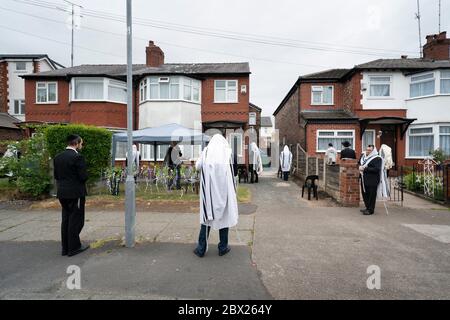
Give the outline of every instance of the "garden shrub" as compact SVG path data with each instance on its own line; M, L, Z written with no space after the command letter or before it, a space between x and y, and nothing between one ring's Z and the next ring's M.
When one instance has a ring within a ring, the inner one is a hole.
M111 152L112 134L109 130L92 126L73 124L68 125L61 125L49 126L44 130L50 156L53 158L65 149L67 145L66 137L70 134L76 134L82 137L84 143L81 152L85 159L89 178L88 184L92 184L98 180L110 165L111 159Z

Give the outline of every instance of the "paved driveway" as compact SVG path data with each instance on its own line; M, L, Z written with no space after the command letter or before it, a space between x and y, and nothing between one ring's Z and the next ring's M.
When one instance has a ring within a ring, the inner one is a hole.
M253 251L253 259L262 275L262 280L275 299L431 299L450 298L450 211L442 207L438 210L389 207L387 213L382 204L378 204L375 216L362 216L357 209L338 207L320 207L320 203L325 206L331 204L324 201L317 203L300 199L300 188L291 182L286 184L272 175L263 176L253 191L254 201L258 206L255 224L255 235ZM379 266L381 273L381 290L368 290L366 283L368 277L367 268L372 265Z

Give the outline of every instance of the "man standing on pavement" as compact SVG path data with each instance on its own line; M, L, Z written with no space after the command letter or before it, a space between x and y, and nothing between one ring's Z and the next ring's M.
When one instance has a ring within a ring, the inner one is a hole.
M83 156L78 151L82 149L83 141L80 136L71 134L67 138L67 145L66 150L58 154L54 159L54 175L57 185L57 196L62 207L62 221L61 226L62 248L62 255L72 256L82 252L90 247L82 245L80 239L79 235L84 225L85 213L86 182L88 178L85 161Z
M361 182L361 186L364 203L366 208L360 211L365 215L372 215L374 212L377 198L378 188L380 181L383 163L382 159L379 155L377 150L374 145L368 145L365 153L361 157L359 163L359 167Z

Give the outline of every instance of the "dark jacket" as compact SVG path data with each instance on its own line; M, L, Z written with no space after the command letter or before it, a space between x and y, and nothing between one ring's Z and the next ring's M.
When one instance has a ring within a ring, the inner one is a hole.
M356 159L356 155L355 150L354 150L350 148L343 148L340 153L340 158L343 159L345 158L350 159Z
M379 156L369 162L363 173L364 177L364 185L367 187L377 187L380 181L380 173L382 165L382 160ZM360 161L358 161L358 166L360 166Z
M58 154L54 159L54 174L57 184L57 197L60 199L75 199L84 197L87 195L86 182L88 178L85 161L82 155L70 149L68 149Z

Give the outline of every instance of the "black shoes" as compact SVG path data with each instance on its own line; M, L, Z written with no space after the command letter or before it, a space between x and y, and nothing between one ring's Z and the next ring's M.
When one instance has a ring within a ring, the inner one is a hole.
M365 209L367 210L362 211L363 215L371 215L375 212Z
M89 249L90 246L89 245L83 246L83 244L80 248L74 251L68 253L67 255L70 257L78 254L88 249Z
M194 254L201 258L204 257L204 254L202 254L196 249L192 252L194 252Z
M231 247L227 247L224 251L220 252L219 251L219 256L223 256L228 253L229 253L231 249L229 248Z

